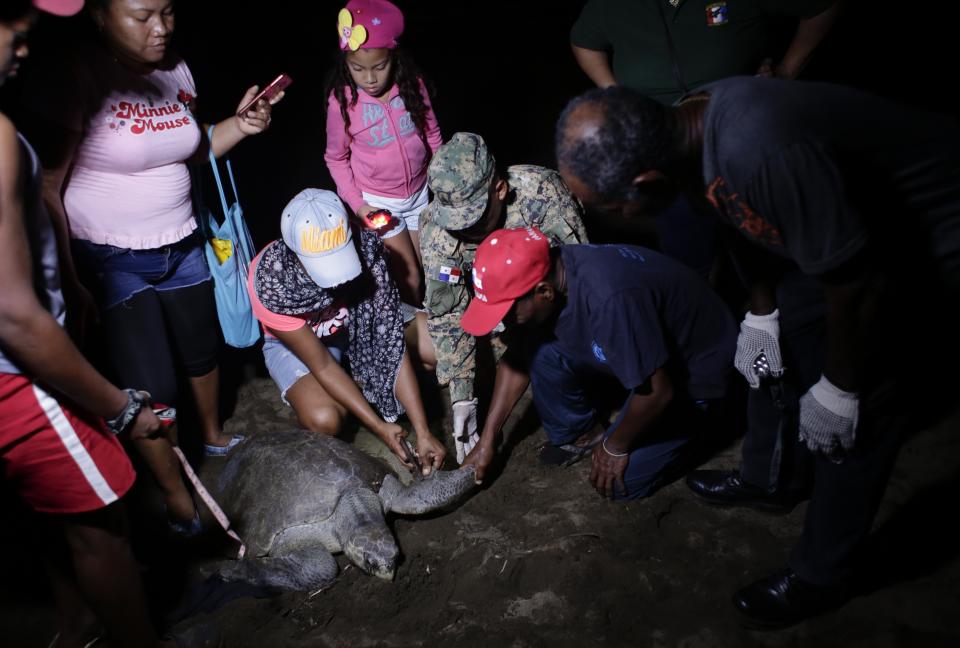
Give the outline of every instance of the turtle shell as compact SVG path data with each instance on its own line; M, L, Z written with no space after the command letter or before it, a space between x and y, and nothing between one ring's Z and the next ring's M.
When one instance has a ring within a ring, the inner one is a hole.
M230 518L232 524L246 543L252 556L268 555L275 536L286 528L303 525L322 525L329 522L342 495L352 490L364 489L378 493L383 477L390 471L384 464L336 438L304 430L289 430L255 435L237 446L229 455L218 480L219 502Z

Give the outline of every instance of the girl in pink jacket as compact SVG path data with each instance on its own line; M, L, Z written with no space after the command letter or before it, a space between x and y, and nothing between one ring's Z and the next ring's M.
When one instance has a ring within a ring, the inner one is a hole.
M402 300L412 306L421 307L423 298L419 243L419 214L428 204L427 168L433 153L443 143L425 84L411 62L396 45L404 27L403 15L397 7L386 0L350 0L339 14L340 59L327 85L328 105L326 127L327 143L324 157L339 194L366 227L378 228L379 220L366 218L377 210L386 209L394 216L394 222L379 231L391 254L390 270L399 288Z

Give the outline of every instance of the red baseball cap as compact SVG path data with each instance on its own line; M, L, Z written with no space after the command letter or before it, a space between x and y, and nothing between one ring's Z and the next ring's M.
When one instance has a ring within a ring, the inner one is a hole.
M70 16L76 14L83 8L84 0L33 0L33 5L40 10L54 15L63 16Z
M529 291L547 276L550 268L549 242L546 236L536 228L529 226L524 228L498 230L490 234L479 246L476 253L472 272L473 276L474 297L461 319L461 328L471 335L486 335L502 321L517 299Z

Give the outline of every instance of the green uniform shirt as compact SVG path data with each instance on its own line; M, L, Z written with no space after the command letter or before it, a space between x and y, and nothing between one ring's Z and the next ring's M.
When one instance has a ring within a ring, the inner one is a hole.
M664 103L673 103L683 94L675 75L660 8L669 26L681 76L688 89L731 76L756 74L764 58L775 54L785 45L771 42L772 20L778 17L809 18L817 15L833 5L836 0L728 0L724 1L680 0L676 8L666 0L589 0L571 31L571 43L581 48L606 51L612 55L612 69L618 84L633 88Z
M441 385L450 384L451 402L472 398L475 373L475 338L462 330L459 320L469 304L472 293L468 288L472 278L472 266L478 245L460 241L432 222L431 204L421 213L420 242L426 285L425 305L428 312L428 329L436 351L438 379ZM505 228L517 228L532 225L547 235L553 246L570 243L586 243L587 239L582 220L582 207L571 194L556 171L532 165L516 165L508 168L506 177L510 190L507 201ZM499 356L504 349L501 345L497 350Z

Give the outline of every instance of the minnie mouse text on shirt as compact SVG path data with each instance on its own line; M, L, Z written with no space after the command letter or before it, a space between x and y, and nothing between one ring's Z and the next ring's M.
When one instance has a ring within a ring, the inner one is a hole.
M192 123L192 117L182 104L166 102L164 106L150 106L140 102L120 101L109 107L116 121L109 122L110 128L117 129L130 121L129 131L134 134L142 134L148 131L157 132L179 128Z

